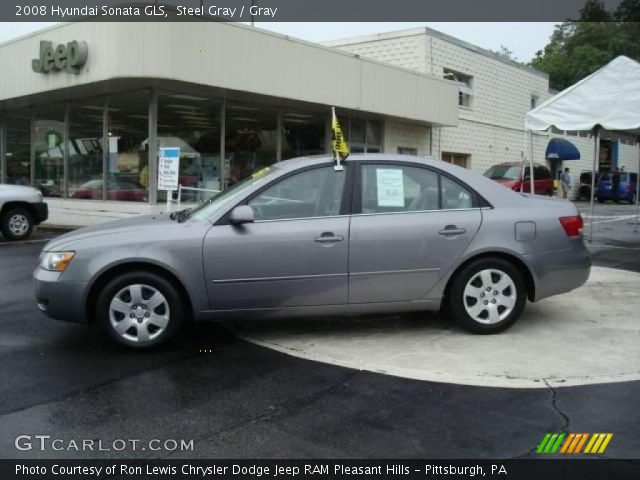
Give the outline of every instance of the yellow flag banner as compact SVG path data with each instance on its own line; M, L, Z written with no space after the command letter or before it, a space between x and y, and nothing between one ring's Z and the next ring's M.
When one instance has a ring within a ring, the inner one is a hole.
M335 111L335 106L332 109L332 148L337 168L341 168L340 162L345 160L349 154L349 148L347 142L346 142L337 117Z

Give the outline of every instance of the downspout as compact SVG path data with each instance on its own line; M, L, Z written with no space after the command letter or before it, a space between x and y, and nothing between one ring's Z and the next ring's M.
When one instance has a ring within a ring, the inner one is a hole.
M534 153L533 140L533 134L532 130L529 130L530 148L530 191L532 195L535 195L535 185L534 164L533 157Z
M635 209L635 225L634 232L638 234L638 223L639 207L640 185L640 134L637 139L638 151L639 156L638 161L638 172L636 178Z
M589 232L588 241L592 243L593 230L594 208L595 180L595 175L597 163L599 157L600 141L599 143L600 135L600 130L598 124L593 128L594 144L594 153L592 167L591 187L590 198L590 213Z

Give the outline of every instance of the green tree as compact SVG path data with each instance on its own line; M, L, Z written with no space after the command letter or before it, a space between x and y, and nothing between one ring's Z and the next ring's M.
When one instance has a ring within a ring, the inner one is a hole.
M628 22L640 22L640 0L623 0L618 7L614 15L615 19L619 21Z
M518 61L513 52L513 51L504 45L501 44L498 50L492 50L492 52L500 56L512 61L518 62Z
M606 22L611 20L611 16L606 10L602 1L596 0L586 0L584 7L580 11L580 20L584 22Z
M640 61L640 0L623 0L614 14L607 12L600 0L588 0L581 11L580 21L568 21L556 26L549 43L543 50L537 52L531 63L534 67L549 74L551 88L562 90L594 72L621 54Z

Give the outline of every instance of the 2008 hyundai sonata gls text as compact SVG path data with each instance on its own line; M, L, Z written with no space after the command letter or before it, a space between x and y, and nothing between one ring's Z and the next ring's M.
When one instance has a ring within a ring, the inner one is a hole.
M476 173L442 162L411 156L381 155L352 155L337 172L330 157L313 157L288 160L262 170L193 209L174 213L140 216L89 227L59 237L45 246L34 276L38 307L55 319L98 324L115 340L130 347L151 347L172 337L187 319L264 318L273 316L415 311L443 309L464 327L476 333L495 333L506 329L518 319L526 303L575 289L588 279L591 262L582 237L582 219L570 201L518 194Z

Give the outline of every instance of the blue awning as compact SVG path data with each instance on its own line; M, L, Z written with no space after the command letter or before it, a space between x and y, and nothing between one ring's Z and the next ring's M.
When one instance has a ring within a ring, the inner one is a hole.
M546 159L551 160L580 160L580 152L576 146L568 140L560 138L553 138L548 143L545 154Z

